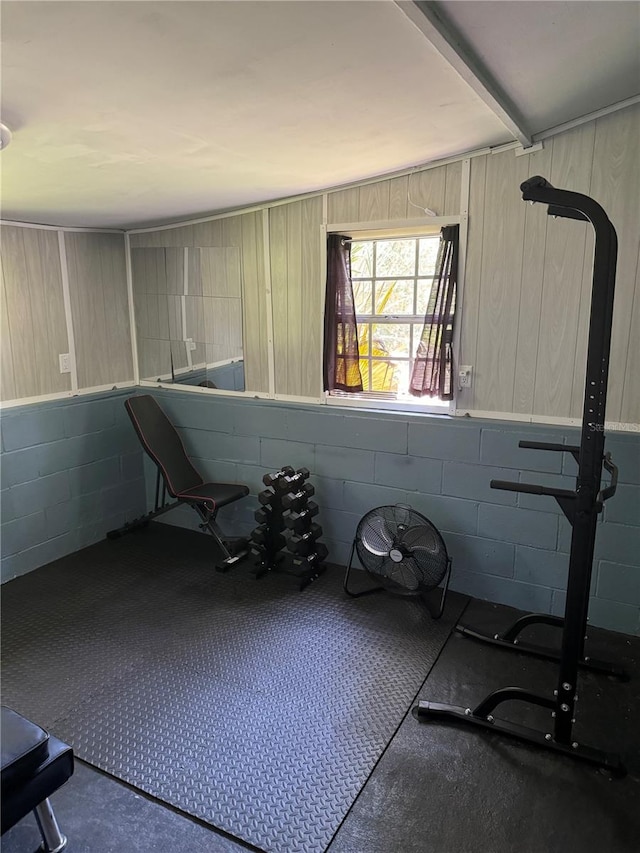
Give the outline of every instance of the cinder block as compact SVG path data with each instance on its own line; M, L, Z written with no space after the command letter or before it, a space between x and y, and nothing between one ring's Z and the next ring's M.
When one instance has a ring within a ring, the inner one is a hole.
M589 608L589 624L595 626L624 633L640 636L640 607L598 598L591 598Z
M313 476L310 480L311 484L315 487L315 494L312 499L319 505L321 511L328 509L333 509L342 510L346 509L344 494L344 481L325 477Z
M45 534L42 539L48 539L74 532L79 527L92 522L96 517L100 517L102 509L100 501L100 493L96 492L86 496L76 497L62 503L46 508L44 514L45 518L44 523Z
M479 458L480 438L480 427L475 424L460 424L449 421L442 423L436 420L423 423L410 423L408 435L408 455L428 457L448 461L477 462Z
M329 539L323 537L322 540L326 545L329 551L327 561L341 567L346 567L348 563L352 544L348 542L340 542ZM354 556L354 566L356 561Z
M252 494L257 494L265 488L262 479L263 475L268 472L259 465L251 465L237 464L237 482L241 483L248 486Z
M111 457L107 459L70 469L68 475L71 489L70 494L74 497L115 485L120 482L120 457Z
M514 578L527 583L563 590L566 589L567 582L569 561L567 555L561 553L518 545L516 549Z
M39 475L44 476L84 465L104 459L107 455L101 433L96 433L88 436L78 436L41 445L33 450L37 454Z
M29 515L21 517L2 525L1 548L2 558L24 551L39 544L50 538L45 529L45 511L40 510Z
M284 407L268 400L264 405L250 404L233 406L233 434L256 436L260 438L284 438L289 436L293 439L304 442L309 440L303 432L300 436L290 434L287 425L291 412Z
M31 515L36 510L68 500L71 495L68 472L64 471L52 475L39 478L33 481L15 486L11 490L14 507L17 516Z
M288 465L295 468L306 467L313 473L318 473L315 447L309 444L281 439L274 439L266 438L260 440L260 452L259 463L263 468L265 473L278 470L282 467Z
M551 614L557 616L564 617L566 602L566 591L555 589L552 591Z
M451 496L492 503L515 506L516 502L515 493L490 488L490 480L514 480L513 471L507 469L445 461L443 469L443 480L442 493Z
M563 434L558 432L517 431L487 428L483 428L481 435L480 460L483 464L494 465L505 468L553 473L560 473L562 469L562 458L565 454L541 450L522 449L518 445L521 440L555 443L563 443Z
M414 491L436 494L440 493L442 482L442 462L438 460L392 453L378 452L375 456L375 480L378 484Z
M558 533L557 546L556 550L563 553L568 554L570 553L571 540L572 534L572 528L568 521L565 517L560 515L558 518Z
M189 394L177 394L173 391L168 391L161 398L154 394L160 406L176 429L183 430L201 430L231 434L233 430L236 406L223 397L209 396Z
M625 565L636 566L640 570L640 527L618 524L608 521L597 525L595 552L595 558Z
M623 565L602 560L599 565L598 580L595 597L640 607L640 571L638 566Z
M483 537L546 549L555 550L557 541L558 521L554 514L516 508L485 504L481 504L479 508L478 521L478 534Z
M232 483L239 482L237 472L238 465L234 462L220 461L193 458L192 461L197 470L206 482L225 482Z
M552 589L533 585L507 578L501 578L482 574L459 571L454 564L452 575L451 589L477 598L511 606L527 611L549 613L551 608Z
M604 516L606 521L623 524L634 525L640 527L640 486L623 484L618 483L615 495L604 504Z
M43 404L33 406L19 414L4 414L0 420L0 429L2 433L2 443L5 451L11 451L55 441L65 437L65 428L64 409Z
M323 535L320 540L324 541L325 536L332 541L350 543L353 541L357 526L361 518L360 514L335 510L328 510L323 513L320 523L323 529Z
M187 454L191 457L216 461L240 462L246 464L257 464L260 460L260 440L256 437L236 436L229 434L200 430L180 430Z
M115 405L121 401L107 398L75 403L65 406L63 410L66 436L71 437L105 430L115 425Z
M315 464L312 470L320 476L348 481L372 483L374 476L374 451L317 445L315 449Z
M360 517L376 507L385 505L408 504L406 491L372 484L345 481L344 486L344 506L349 513L353 513Z
M104 539L109 531L116 529L122 526L126 521L130 519L121 512L117 513L97 519L90 523L77 528L75 532L77 543L76 547L79 549L86 547Z
M35 447L16 451L3 453L0 462L0 479L3 489L22 483L36 479L40 474L38 448Z
M424 495L416 492L407 492L407 503L417 511L423 514L442 533L456 533L473 536L477 534L478 502L443 496Z
M385 450L390 452L407 453L407 424L405 420L382 414L360 415L349 415L332 411L310 411L293 410L288 413L288 435L295 440L301 437L315 444L366 450Z
M78 549L77 538L74 532L52 539L7 558L2 561L2 583L11 579L17 577L60 558Z
M514 569L515 546L511 543L497 542L492 540L452 533L448 533L443 536L448 553L454 565L461 571L509 577L513 577Z
M131 480L138 479L144 476L143 457L143 452L140 450L132 453L125 453L120 456L120 475L121 481L125 482Z
M127 520L144 514L145 508L145 483L142 479L102 489L99 493L92 493L98 496L100 510L96 517L112 516L122 512Z
M0 493L0 516L2 524L12 521L19 515L16 512L11 489L3 489Z
M640 485L640 433L626 434L608 432L605 441L605 451L610 452L612 456L612 461L619 467L619 482L631 484Z

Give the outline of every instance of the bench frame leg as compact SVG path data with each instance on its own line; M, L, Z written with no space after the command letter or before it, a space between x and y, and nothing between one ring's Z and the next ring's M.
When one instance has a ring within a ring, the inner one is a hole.
M41 850L45 853L59 853L67 846L67 838L61 833L52 807L48 797L34 809L34 814L43 840L43 844Z

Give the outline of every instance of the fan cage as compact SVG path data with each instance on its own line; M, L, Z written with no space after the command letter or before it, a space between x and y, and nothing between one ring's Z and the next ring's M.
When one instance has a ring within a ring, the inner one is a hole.
M357 555L363 567L376 581L390 591L402 594L414 594L427 591L439 586L447 573L450 563L445 543L437 528L425 516L408 506L400 505L387 505L375 508L365 514L358 524L354 542Z

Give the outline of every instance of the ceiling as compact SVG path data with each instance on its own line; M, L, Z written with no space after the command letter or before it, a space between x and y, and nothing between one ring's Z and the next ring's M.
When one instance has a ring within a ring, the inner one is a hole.
M2 218L64 226L127 227L203 215L342 184L521 138L638 94L640 90L640 4L636 2L456 2L418 4L377 0L342 1L178 2L28 2L2 0L2 121L13 130L13 143L0 154ZM440 34L432 35L433 15L451 47L443 49Z

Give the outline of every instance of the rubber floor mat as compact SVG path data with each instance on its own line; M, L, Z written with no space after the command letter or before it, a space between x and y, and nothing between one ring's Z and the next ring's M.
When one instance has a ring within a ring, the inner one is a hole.
M147 530L116 541L104 541L3 586L3 701L72 745L77 756L141 790L268 853L314 853L325 850L412 703L467 601L452 593L444 618L434 623L422 601L381 594L353 600L343 595L341 571L332 568L302 593L285 574L254 580L242 564L226 575L214 571L215 555L211 541L203 535L164 525L152 525Z

